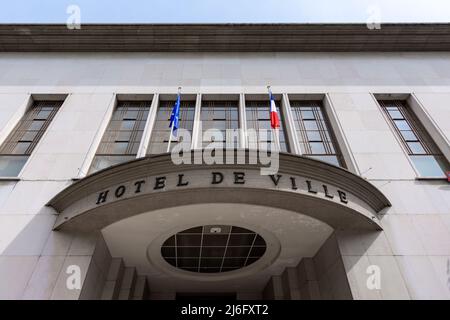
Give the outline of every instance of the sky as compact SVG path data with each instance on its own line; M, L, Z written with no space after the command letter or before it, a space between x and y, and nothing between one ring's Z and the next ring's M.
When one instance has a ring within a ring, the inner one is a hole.
M450 22L450 0L229 0L225 1L215 0L0 0L0 23L66 23L69 17L74 11L67 12L70 5L77 5L80 10L80 23L86 23L320 23L336 23L349 22L353 23L380 22Z

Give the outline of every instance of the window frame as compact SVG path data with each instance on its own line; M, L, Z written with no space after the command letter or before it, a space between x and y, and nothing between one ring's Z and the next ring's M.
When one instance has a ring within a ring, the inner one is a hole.
M0 146L0 156L1 160L8 158L22 158L23 160L20 168L15 174L1 175L0 179L19 179L24 168L32 155L33 152L41 141L58 112L63 104L65 99L49 100L48 99L36 100L32 99L29 106L5 139ZM37 130L29 130L36 121L43 123ZM26 148L20 152L15 152L16 148L21 144L29 144ZM44 110L47 114L45 119L38 115ZM33 133L33 138L22 139L29 133Z
M416 175L416 179L429 180L435 180L447 179L446 174L449 167L449 163L419 118L411 107L409 102L404 99L376 99L383 115L391 128L394 132L394 136L398 141L400 146L405 153ZM435 163L440 169L442 175L423 175L421 170L416 164L414 159L417 157L433 157ZM404 119L393 119L390 114L388 108L395 108L391 105L394 104L397 109L402 115ZM395 120L404 120L408 125L410 130L402 130L395 124ZM410 143L419 143L425 153L415 153L413 149L411 148ZM417 140L411 141L407 140L401 132L412 132L415 136Z

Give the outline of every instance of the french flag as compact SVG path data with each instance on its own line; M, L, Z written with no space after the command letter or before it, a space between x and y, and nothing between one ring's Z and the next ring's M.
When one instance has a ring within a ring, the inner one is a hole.
M276 129L280 127L280 122L278 113L275 102L274 98L271 92L269 92L270 100L270 115L271 127L272 129Z

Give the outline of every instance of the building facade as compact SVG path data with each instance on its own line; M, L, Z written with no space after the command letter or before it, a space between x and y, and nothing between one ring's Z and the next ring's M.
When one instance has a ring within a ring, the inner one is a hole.
M450 299L450 142L450 53L448 25L387 25L372 31L361 25L150 25L82 26L80 30L68 30L65 26L0 25L0 299L173 299L213 297L235 299ZM264 152L273 140L270 126L268 84L272 92L281 122L275 152ZM180 86L181 93L179 134L171 140L171 149L184 151L168 153L170 115Z

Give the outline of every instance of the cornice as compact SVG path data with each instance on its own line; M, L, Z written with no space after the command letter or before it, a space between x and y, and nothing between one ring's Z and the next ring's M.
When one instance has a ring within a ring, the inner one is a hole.
M450 51L450 24L381 24L381 29L370 29L364 24L82 24L80 29L69 29L63 24L0 24L0 52L375 52Z

